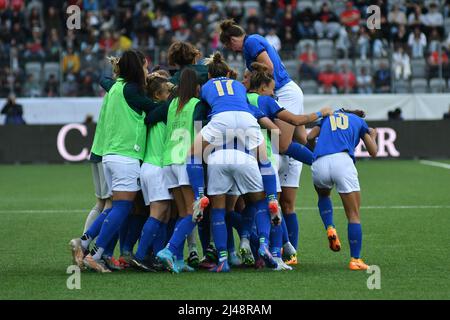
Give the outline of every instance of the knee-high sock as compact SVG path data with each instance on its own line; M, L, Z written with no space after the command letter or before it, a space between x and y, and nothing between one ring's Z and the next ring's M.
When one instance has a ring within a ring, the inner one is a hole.
M82 245L85 249L87 249L91 240L98 236L102 227L104 221L112 209L113 208L109 208L105 210L104 210L91 225L85 233L81 239Z
M276 257L281 257L282 237L282 226L280 225L276 226L272 225L271 227L270 236L270 250L273 256Z
M153 217L149 217L145 223L142 229L141 236L137 250L135 256L139 260L143 261L153 243L153 242L159 233L159 230L161 225L160 221Z
M255 203L256 209L256 215L255 217L258 236L261 244L263 244L267 245L269 240L270 229L271 225L270 220L270 216L269 214L266 200L260 200Z
M242 217L241 228L240 237L243 238L250 239L251 234L253 226L255 223L256 208L254 204L253 203L249 203L244 209L242 212Z
M282 244L284 245L285 243L289 242L289 237L286 223L285 219L285 215L283 215L283 218L281 222L282 232Z
M335 227L334 223L333 222L333 210L331 198L328 196L319 196L318 203L319 212L325 228L326 229L331 226L331 227Z
M204 171L201 157L191 155L190 160L186 164L186 169L188 174L189 180L193 190L195 199L198 199L204 195Z
M162 250L165 247L166 243L167 234L168 224L166 223L161 222L161 223L157 237L154 239L153 244L153 253L155 254Z
M124 252L133 252L133 249L142 232L144 224L145 224L148 219L147 217L140 215L131 215L129 219L128 226L128 230L127 235L124 242L123 249Z
M259 164L260 170L262 177L263 182L264 190L266 194L266 198L270 201L271 200L276 200L277 198L276 172L275 171L270 162L266 162L268 163L261 163Z
M313 153L305 146L301 144L296 142L292 142L284 154L288 156L308 165L312 165L313 157Z
M114 251L118 241L119 237L119 233L117 231L113 238L108 244L103 254L104 256L111 257L114 255Z
M94 259L98 259L101 258L101 255L108 244L119 230L124 222L127 218L133 206L133 201L118 200L120 201L113 201L113 205L108 217L104 221L100 233L96 242L96 247L100 250L96 250Z
M252 251L254 258L257 259L258 255L258 251L260 243L259 242L259 238L256 232L256 229L255 229L251 231L250 236L250 247Z
M294 211L294 213L284 215L284 217L286 221L287 230L288 230L289 239L294 248L297 250L298 245L299 231L299 227L297 215Z
M176 227L175 226L174 232L172 236L167 245L167 248L175 255L180 247L181 246L183 246L187 236L191 233L194 228L196 224L196 223L192 221L192 214L188 214L185 218L180 218L180 221Z
M227 257L227 229L225 221L225 209L216 209L212 208L211 213L212 217L211 218L212 221L213 235L216 248L219 254L219 259L223 259Z
M198 223L198 232L202 248L203 254L204 256L210 243L210 238L211 240L210 233L210 214L208 213L209 214L204 214L204 216L202 220Z
M237 230L238 234L240 234L242 223L242 215L234 211L229 211L231 212L227 212L225 218L227 230L227 248L228 252L233 252L235 251L235 247L234 238L233 228Z
M170 218L169 223L168 221L167 232L167 237L165 241L165 246L166 246L172 236L176 225L179 219L177 218Z
M119 246L121 255L131 253L129 252L124 252L123 247L124 247L126 238L128 234L128 229L129 223L131 216L131 212L125 219L121 226L120 225L119 234Z
M348 226L348 237L350 248L351 257L356 258L360 258L361 249L362 245L362 231L361 224L357 223L349 223Z
M193 251L197 251L197 246L196 231L194 226L194 229L187 237L188 251L191 252Z
M91 210L86 219L84 228L83 233L87 233L86 232L92 224L95 221L102 211L101 208L98 207L98 205L95 205Z

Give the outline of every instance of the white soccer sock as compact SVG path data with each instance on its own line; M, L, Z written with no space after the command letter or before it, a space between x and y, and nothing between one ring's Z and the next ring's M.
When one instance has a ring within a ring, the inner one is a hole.
M86 219L83 233L85 233L89 228L91 225L97 218L100 214L101 212L101 208L99 208L96 204L91 210Z

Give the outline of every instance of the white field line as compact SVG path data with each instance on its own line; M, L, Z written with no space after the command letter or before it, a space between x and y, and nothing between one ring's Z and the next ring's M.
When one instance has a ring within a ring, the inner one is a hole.
M450 205L394 205L392 206L362 206L360 210L369 210L392 209L450 209ZM0 210L0 214L11 213L38 213L36 214L43 213L89 213L90 209L79 209L57 210L54 209L50 210L18 210L12 209L14 210ZM316 207L296 207L296 210L300 212L303 211L314 211L319 209ZM345 209L341 206L336 206L332 209L341 210Z
M426 165L438 167L448 169L450 169L450 164L438 162L426 160L421 160L420 163Z

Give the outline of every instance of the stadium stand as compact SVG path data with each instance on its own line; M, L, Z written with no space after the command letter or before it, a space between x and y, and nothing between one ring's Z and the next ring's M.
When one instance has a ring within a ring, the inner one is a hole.
M0 0L0 97L6 97L12 92L19 96L68 96L102 95L96 80L100 75L111 75L107 67L106 57L130 48L140 49L146 54L151 65L157 64L169 69L167 62L167 49L174 40L190 41L200 48L203 54L207 55L222 48L218 39L217 24L222 18L233 17L250 33L259 33L265 36L274 28L281 43L280 53L291 76L305 86L305 93L316 93L320 87L319 74L327 65L331 65L334 72L339 73L344 61L352 73L359 77L362 66L372 78L372 83L360 81L353 88L330 90L324 92L329 93L403 92L449 92L450 65L448 59L450 51L450 0L392 0L376 1L381 7L381 29L371 30L366 27L367 7L375 1L305 1L289 0L229 1L143 0L139 1L121 0ZM411 74L408 79L396 79L392 56L401 45L410 59ZM81 30L68 30L65 23L68 16L66 10L69 5L78 5L81 9ZM316 57L311 68L301 69L301 55L306 51L308 43ZM245 67L240 56L226 51L227 59L242 73ZM379 72L381 62L388 67Z

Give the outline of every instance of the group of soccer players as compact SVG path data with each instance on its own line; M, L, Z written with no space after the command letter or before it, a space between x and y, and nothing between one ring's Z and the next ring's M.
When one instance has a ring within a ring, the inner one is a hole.
M221 22L221 41L228 49L243 53L247 67L242 83L236 80L237 75L218 52L200 62L200 52L190 43L176 42L169 49L169 63L180 68L173 76L163 70L154 70L149 75L147 61L142 53L132 50L124 52L120 58L111 58L115 79L102 79L100 84L106 92L101 109L91 152L91 158L97 202L87 218L83 235L69 241L74 262L82 268L106 272L132 267L144 271L192 272L199 268L206 268L213 272L229 272L232 267L251 266L276 270L290 270L297 264L298 224L295 203L302 164L312 165L313 180L318 196L318 206L332 251L339 251L341 246L334 224L330 192L334 185L341 196L348 220L348 235L351 252L350 270L364 270L369 267L361 260L362 231L359 218L360 192L353 150L362 138L371 156L377 156L376 130L367 127L363 111L325 108L316 113L303 116L303 92L289 77L276 51L260 35L248 35L232 19ZM197 234L202 246L203 258L198 257ZM119 242L120 258L116 260L113 253ZM186 262L183 255L186 241L189 253ZM316 124L306 135L305 124ZM235 230L239 239L239 251L235 247Z

